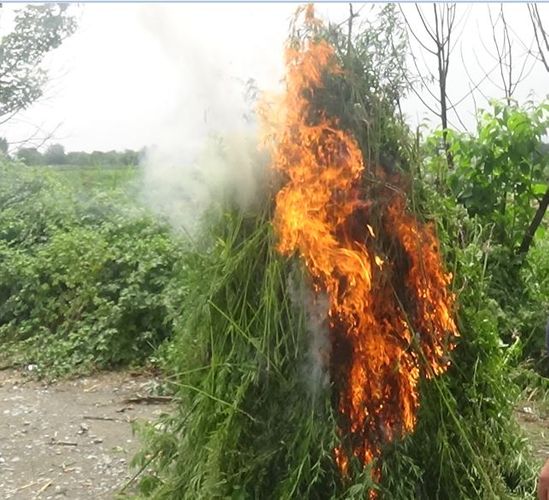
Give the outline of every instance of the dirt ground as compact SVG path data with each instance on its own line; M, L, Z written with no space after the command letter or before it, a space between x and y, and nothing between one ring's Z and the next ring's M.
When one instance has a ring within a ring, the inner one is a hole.
M529 441L534 456L539 459L541 463L549 458L549 410L547 403L543 403L531 400L523 400L516 408L515 413L519 424L524 431Z
M14 370L0 371L0 500L19 499L23 500L54 499L113 499L131 477L127 465L139 447L138 438L133 435L131 423L137 419L153 421L162 413L171 410L168 402L150 396L158 382L153 376L135 375L127 372L105 373L70 381L64 381L51 384L31 380L22 373ZM549 458L549 408L525 399L516 409L517 419L529 438L534 453L540 460Z
M106 373L76 380L59 382L51 385L30 380L19 371L0 371L0 500L15 499L27 500L42 499L112 499L131 476L127 465L139 447L138 437L133 436L131 422L137 419L155 420L162 412L170 411L165 401L148 397L157 380L143 375L133 376L129 373Z

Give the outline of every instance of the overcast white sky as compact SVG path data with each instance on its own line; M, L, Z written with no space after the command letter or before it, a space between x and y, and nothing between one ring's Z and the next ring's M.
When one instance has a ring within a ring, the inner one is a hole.
M52 142L61 142L69 150L86 150L135 149L157 143L168 130L176 140L185 141L196 135L197 127L206 130L214 120L218 128L228 128L241 122L243 83L253 77L262 90L272 90L282 78L282 48L288 29L289 20L298 4L221 4L217 3L169 4L101 4L79 5L80 26L78 32L47 58L52 79L43 98L7 125L0 126L0 135L13 142L28 138L40 127L37 138L55 130ZM469 81L461 55L469 73L475 81L496 66L485 48L493 49L487 4L458 4L461 36L450 69L449 95L455 102L468 92ZM517 97L522 100L530 94L537 101L548 94L549 74L537 63L519 88ZM529 46L533 35L525 4L504 4L505 13L517 37ZM317 4L317 12L323 17L335 21L344 20L348 14L348 3ZM403 105L412 125L432 118L413 94ZM473 127L474 102L469 97L460 104L460 117L467 127ZM496 97L502 93L486 79L481 88L487 96ZM421 25L412 5L402 5L420 34ZM540 10L549 23L549 5L540 5ZM516 41L514 47L518 58L526 50ZM15 4L4 4L3 11L18 8ZM364 17L372 7L367 4L360 13ZM430 14L431 4L423 4L423 8ZM498 71L490 73L497 84ZM477 105L482 105L482 97L477 93ZM495 16L499 5L491 4ZM460 125L456 118L452 117L455 127ZM355 12L362 6L355 3Z

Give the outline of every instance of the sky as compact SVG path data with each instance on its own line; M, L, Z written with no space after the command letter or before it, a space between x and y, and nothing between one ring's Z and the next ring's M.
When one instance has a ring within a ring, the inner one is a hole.
M299 4L242 4L197 3L165 4L102 3L73 6L79 18L79 30L46 58L45 64L51 77L43 98L8 123L0 126L0 136L6 136L12 145L34 136L33 142L48 136L48 143L61 142L67 151L84 150L138 149L163 142L197 142L209 131L230 130L245 126L246 102L244 98L246 83L252 78L261 90L271 91L279 88L283 73L283 48L291 16ZM487 4L458 4L459 38L450 67L449 94L455 103L469 92L470 81L483 81L480 89L486 96L497 97L502 93L497 89L498 75L492 57L493 49ZM517 61L527 50L533 35L525 4L505 4L504 10L513 30L515 57ZM549 75L539 63L534 65L519 87L517 97L520 101L530 97L538 101L548 94ZM483 105L484 99L478 91L475 99L467 97L459 104L459 117L451 116L451 126L473 129L475 108ZM436 120L413 93L403 102L403 109L412 127L424 122L436 125ZM350 7L344 3L317 4L317 14L335 22L345 21ZM413 4L401 6L421 40L426 39ZM420 57L418 43L411 44L420 66L435 67L437 62ZM363 19L369 15L372 5L354 4ZM4 4L4 17L20 5ZM549 5L540 5L540 10L549 20ZM431 5L425 3L422 7L429 16ZM495 17L500 5L491 5Z

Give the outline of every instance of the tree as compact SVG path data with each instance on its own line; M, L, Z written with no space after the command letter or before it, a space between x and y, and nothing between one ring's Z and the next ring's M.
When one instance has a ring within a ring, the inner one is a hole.
M66 154L66 159L65 163L68 164L78 166L84 166L89 164L89 154L85 152L70 152Z
M454 166L447 136L450 109L454 111L458 117L454 106L450 103L447 92L447 87L450 59L451 54L457 40L454 31L456 24L456 4L437 4L432 4L433 12L433 19L429 20L428 15L416 4L417 13L427 37L425 42L416 34L415 24L410 22L401 7L402 13L406 23L408 31L419 44L423 51L436 58L437 68L436 73L428 69L426 74L418 69L416 54L411 53L422 87L427 91L434 101L434 105L429 105L422 95L413 87L412 88L423 104L432 112L440 118L442 129L442 140L449 167ZM435 82L438 88L434 91L430 87L430 82Z
M546 28L543 23L541 14L540 16L538 5L534 4L528 4L529 13L531 22L535 37L538 53L535 55L537 60L539 60L544 66L549 73L549 36Z
M493 237L496 242L514 251L522 258L526 255L549 204L549 160L543 140L549 126L549 103L543 103L538 106L510 104L493 101L491 110L483 113L479 119L477 135L449 133L450 150L455 160L455 168L448 177L449 186L456 199L465 206L470 214L479 217L480 221L494 227Z
M32 166L39 165L43 163L42 155L36 148L32 147L28 147L24 148L20 148L17 152L16 157L28 166Z
M139 164L139 153L135 151L127 149L124 152L119 154L120 156L120 162L122 165L129 166L134 166Z
M503 3L501 4L499 12L495 19L492 15L492 8L488 5L488 13L492 30L492 40L496 54L494 55L488 50L488 54L496 62L499 69L499 84L492 80L488 71L484 70L484 76L502 92L508 106L510 106L514 94L518 86L528 75L532 69L535 59L528 69L527 65L530 59L530 51L521 39L517 37L514 40L511 35L514 31L508 22L505 16ZM517 43L515 42L519 42L519 48L528 49L525 55L521 56L520 52L515 50Z
M64 147L60 144L51 144L47 149L43 156L44 162L48 165L60 165L66 163L66 157Z
M0 137L0 157L5 156L7 156L8 152L8 149L9 145L7 139L3 137Z
M41 5L29 5L17 12L14 29L2 37L0 43L0 122L6 122L18 112L24 109L41 97L44 85L47 79L47 73L40 65L47 53L61 45L64 39L74 33L76 26L76 19L67 13L67 4L45 4Z

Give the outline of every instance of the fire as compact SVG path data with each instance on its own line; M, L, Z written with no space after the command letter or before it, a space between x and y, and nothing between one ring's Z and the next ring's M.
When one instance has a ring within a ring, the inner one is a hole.
M332 46L322 40L307 39L286 48L286 93L281 102L283 118L276 123L272 137L272 166L286 181L277 195L274 223L279 238L278 249L284 255L297 254L304 262L312 278L315 290L327 294L329 301L329 319L332 347L330 372L337 399L341 443L334 451L335 459L344 475L353 456L363 464L370 464L381 455L383 445L414 429L418 404L418 384L421 376L431 377L443 373L448 364L446 355L452 346L447 338L458 333L452 317L453 297L447 290L451 276L445 274L433 230L415 219L407 210L404 194L396 190L378 189L376 199L365 197L363 156L354 138L339 127L337 119L314 107L312 101L316 91L322 87L325 74L341 74ZM311 28L318 25L309 6L306 15L306 25ZM379 478L379 471L374 467L374 477Z

